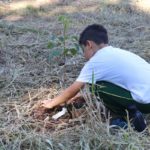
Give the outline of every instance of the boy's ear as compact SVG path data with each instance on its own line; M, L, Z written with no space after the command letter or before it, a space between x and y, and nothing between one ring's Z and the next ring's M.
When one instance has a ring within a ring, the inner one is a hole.
M92 41L87 40L86 45L90 47L91 49L92 45Z

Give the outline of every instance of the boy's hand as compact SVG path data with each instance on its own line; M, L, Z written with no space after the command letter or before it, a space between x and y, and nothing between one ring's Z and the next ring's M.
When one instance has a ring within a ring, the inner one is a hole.
M50 109L54 107L64 103L68 101L70 99L74 97L80 90L84 85L84 83L75 81L73 84L66 89L59 95L53 99L51 100L52 99L48 100L45 100L40 103L42 103L41 105L46 108L50 108Z
M50 108L49 109L53 108L52 103L51 105L52 101L51 99L49 100L45 100L41 102L41 105L46 108Z

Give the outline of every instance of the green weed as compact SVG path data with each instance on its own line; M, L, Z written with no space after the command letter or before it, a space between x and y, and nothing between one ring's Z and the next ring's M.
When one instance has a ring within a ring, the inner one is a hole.
M71 21L67 16L63 15L62 15L58 17L58 20L61 24L63 28L63 30L62 30L60 35L59 36L57 35L53 35L51 36L49 41L48 44L48 48L51 49L55 48L55 49L51 54L49 58L50 60L54 57L60 56L64 56L65 59L67 55L72 56L73 56L77 54L80 48L79 47L78 42L77 44L78 38L75 36L70 36L67 34L69 27L71 23Z

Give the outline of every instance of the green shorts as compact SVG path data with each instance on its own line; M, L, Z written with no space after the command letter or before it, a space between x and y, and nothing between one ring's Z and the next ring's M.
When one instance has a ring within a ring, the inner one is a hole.
M129 106L133 104L143 113L150 113L150 103L148 104L144 104L136 102L132 97L130 92L120 87L108 82L103 81L100 81L96 82L96 85L94 85L94 89L95 95L101 98L104 103L105 106L109 109L115 113L122 115L126 115L126 111L125 111Z

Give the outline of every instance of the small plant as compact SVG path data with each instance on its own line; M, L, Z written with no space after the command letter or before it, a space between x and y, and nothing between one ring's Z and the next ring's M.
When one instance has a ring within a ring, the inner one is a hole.
M96 94L95 93L95 89L94 78L95 78L94 75L94 69L92 72L92 95Z
M77 42L78 40L76 36L71 36L67 35L67 32L69 28L70 23L71 23L70 19L66 16L64 15L62 15L58 17L58 21L62 24L63 28L63 30L59 36L57 35L53 35L50 37L50 41L48 43L48 48L50 49L55 48L55 51L52 52L50 58L58 56L64 56L64 58L67 58L65 57L69 55L73 56L76 55L79 50L79 46Z

